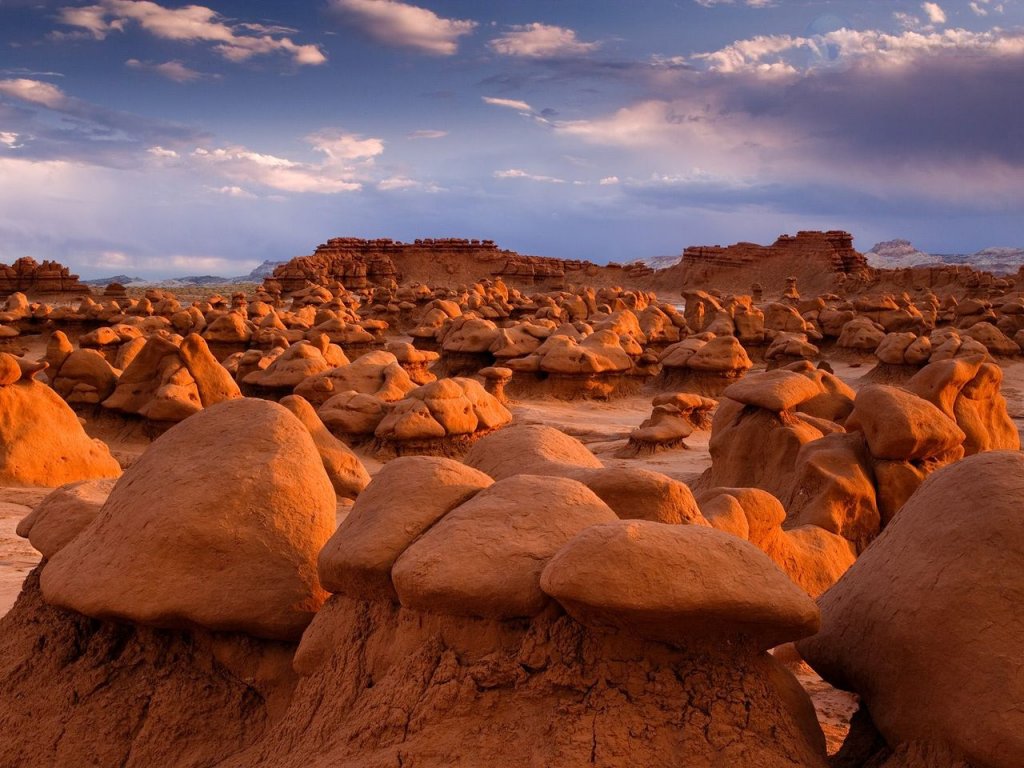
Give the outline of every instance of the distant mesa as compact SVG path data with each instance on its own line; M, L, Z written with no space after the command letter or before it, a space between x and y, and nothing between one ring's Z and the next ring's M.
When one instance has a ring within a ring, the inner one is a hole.
M686 248L678 264L658 271L653 280L655 290L667 289L674 285L705 288L734 288L738 284L760 283L768 291L781 290L789 277L795 277L802 288L824 291L831 290L837 278L864 278L870 271L868 260L854 248L852 235L844 231L801 231L794 235L782 235L770 246L742 242L727 246L694 246Z
M637 277L653 274L652 268L639 263L624 268L618 264L599 265L589 261L520 255L514 251L499 248L493 240L453 238L419 239L409 244L390 239L333 238L318 247L312 255L296 258L276 268L264 287L288 294L304 288L310 283L321 285L339 282L349 289L414 281L430 284L471 283L485 276L502 279L511 285L559 288L567 284L585 282L597 285L610 285L623 282L625 277Z
M11 265L0 264L0 297L5 297L17 291L29 295L90 294L89 286L81 282L78 275L70 274L70 269L55 261L44 260L41 264L30 257L21 257Z

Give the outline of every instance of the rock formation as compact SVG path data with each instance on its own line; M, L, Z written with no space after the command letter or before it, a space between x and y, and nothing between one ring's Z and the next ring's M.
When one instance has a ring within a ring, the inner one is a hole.
M0 352L0 484L19 486L42 486L55 487L70 482L95 478L117 477L121 471L106 445L88 437L71 408L48 386L31 378L32 368L27 376L15 357Z
M891 750L917 742L945 757L942 765L966 764L1010 768L1024 762L1024 715L1019 706L1024 690L1019 661L1024 625L1018 606L1024 598L1024 528L1020 523L1019 505L1024 489L1024 457L1013 451L981 454L935 472L919 489L881 535L833 588L821 598L822 630L799 644L800 652L824 678L836 686L857 692Z
M89 295L91 291L89 287L81 283L78 276L71 274L70 270L57 262L45 260L40 264L30 257L21 257L11 265L0 264L0 298L6 297L13 293L18 292L34 295L65 294Z

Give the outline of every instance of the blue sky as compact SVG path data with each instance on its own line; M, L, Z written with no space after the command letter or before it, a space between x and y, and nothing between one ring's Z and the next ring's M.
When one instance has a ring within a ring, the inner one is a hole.
M485 3L454 0L320 0L288 2L212 0L204 6L140 0L0 0L0 260L57 258L89 277L123 272L146 276L245 272L259 262L307 253L329 236L486 237L524 253L609 261L678 253L685 245L772 240L777 234L808 228L847 228L863 251L882 238L907 237L922 249L947 253L1024 242L1024 0L905 2L898 0L526 0Z

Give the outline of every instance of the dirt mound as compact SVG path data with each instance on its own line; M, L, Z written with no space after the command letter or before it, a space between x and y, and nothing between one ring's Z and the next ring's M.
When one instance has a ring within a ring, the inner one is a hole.
M274 707L285 702L294 680L289 665L294 646L199 630L188 633L144 628L129 624L96 621L42 602L37 569L29 578L15 606L0 622L0 764L9 768L36 768L40 766L100 766L197 768L215 765L252 743L265 731Z

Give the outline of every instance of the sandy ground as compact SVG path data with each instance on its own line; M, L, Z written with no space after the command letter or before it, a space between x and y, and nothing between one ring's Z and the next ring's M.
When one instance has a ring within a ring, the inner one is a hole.
M696 432L687 440L688 448L664 452L649 457L617 458L614 454L625 445L630 431L650 415L650 396L636 396L606 403L535 400L513 404L511 408L517 422L547 424L582 440L607 467L640 467L658 471L685 482L692 481L710 466L707 432ZM26 575L39 561L39 553L15 534L16 523L49 492L45 489L0 488L0 615L6 613L15 600ZM830 753L838 749L849 728L849 719L857 707L856 697L830 687L792 652L788 651L777 654L791 669L811 696L827 739ZM120 462L127 466L149 443L137 430L125 429L113 421L108 424L90 424L89 431L105 439ZM1014 361L1004 364L1005 379L1003 389L1011 415L1020 430L1024 431L1024 362ZM856 389L860 378L872 368L871 364L834 363L835 373ZM29 340L27 358L41 357L44 342L37 338ZM373 475L382 465L380 461L360 452L369 472ZM338 510L339 522L351 506L343 502Z

